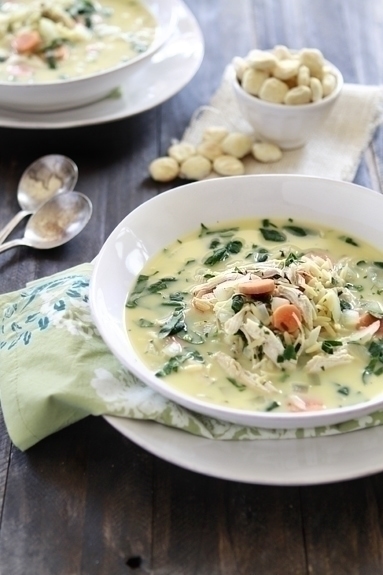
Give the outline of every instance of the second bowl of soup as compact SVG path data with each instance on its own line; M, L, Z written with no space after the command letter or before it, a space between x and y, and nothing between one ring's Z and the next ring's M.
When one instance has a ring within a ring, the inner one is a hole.
M16 110L45 112L66 109L90 103L106 96L139 67L144 65L169 37L176 24L177 16L177 0L54 0L24 0L20 2L3 2L0 8L0 106Z

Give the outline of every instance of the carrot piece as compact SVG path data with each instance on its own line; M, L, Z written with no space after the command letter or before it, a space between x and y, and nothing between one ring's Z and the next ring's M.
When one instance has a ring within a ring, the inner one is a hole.
M37 31L33 30L31 31L22 32L13 38L12 46L15 51L19 53L29 53L33 52L37 49L41 42L41 36Z
M375 322L380 320L380 324L379 328L376 333L378 335L382 335L383 333L383 320L375 317L369 313L367 312L360 316L357 327L360 328L364 328L369 326Z
M274 291L275 287L275 282L271 279L255 279L253 280L249 280L245 282L238 284L237 288L240 293L247 295L261 295L270 294Z
M360 316L358 323L358 328L362 328L370 326L370 325L376 321L377 321L377 318L376 318L369 313L364 313L364 314Z
M290 396L290 399L288 403L289 411L295 412L310 411L315 411L325 409L325 404L321 400L313 398L308 397L303 398L302 396Z
M277 307L274 311L272 317L272 324L274 328L280 331L286 331L290 333L294 332L298 329L301 324L302 315L300 309L293 304L287 304Z

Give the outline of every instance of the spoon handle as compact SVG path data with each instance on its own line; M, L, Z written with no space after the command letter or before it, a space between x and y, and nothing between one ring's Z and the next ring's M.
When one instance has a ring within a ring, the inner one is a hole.
M20 245L26 245L25 242L26 241L22 238L20 239L15 239L7 242L0 245L0 253L7 250Z
M0 232L0 244L2 244L6 238L21 221L25 217L32 214L32 212L24 210L20 210L3 228Z

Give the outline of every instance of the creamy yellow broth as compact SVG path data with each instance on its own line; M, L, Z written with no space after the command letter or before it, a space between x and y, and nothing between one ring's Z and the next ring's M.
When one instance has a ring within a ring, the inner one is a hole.
M383 253L359 240L336 230L320 228L290 219L286 221L269 220L232 222L210 229L202 225L200 230L178 240L151 259L142 271L137 283L128 296L125 312L127 335L144 363L171 386L204 401L240 409L263 411L301 411L334 408L367 401L383 391L383 330L381 324L383 313ZM298 328L291 333L282 328L276 329L273 323L276 308L294 303L285 300L284 291L297 296L304 313ZM275 278L275 291L270 295L244 295L240 290L253 276ZM209 282L215 282L229 272L238 277L209 290ZM256 333L268 338L260 346L249 335L250 325ZM242 315L246 320L244 324L234 324ZM228 356L235 361L236 371L227 360ZM275 356L271 343L276 343L279 350Z
M139 0L106 0L100 3L95 0L33 0L24 2L2 2L0 6L0 81L30 83L50 82L86 76L114 67L129 60L148 49L154 40L157 28L157 23L154 17Z

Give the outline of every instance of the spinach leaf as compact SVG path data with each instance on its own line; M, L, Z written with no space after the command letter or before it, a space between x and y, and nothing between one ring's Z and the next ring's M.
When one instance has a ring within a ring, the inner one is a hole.
M269 256L268 250L265 248L261 247L259 248L258 248L254 254L255 261L259 263L266 262Z
M227 380L234 386L239 390L237 391L243 391L246 389L246 385L239 383L236 379L231 377L227 377Z
M200 345L205 341L202 335L196 332L189 330L185 320L185 313L183 307L179 307L174 310L172 314L158 332L158 336L161 340L170 335L177 335L177 337L191 344Z
M368 349L369 354L370 352L371 357L379 358L379 360L383 362L383 339L378 339L380 340L373 341L369 344Z
M256 257L256 262L258 263L262 263L268 260L268 253L258 253Z
M282 363L282 362L296 359L296 351L293 345L291 344L287 344L282 354L277 357L277 361L278 363Z
M255 244L251 246L253 251L248 254L247 253L246 259L254 259L255 262L260 263L267 261L269 256L269 253L267 249L257 245Z
M131 295L135 295L140 293L145 289L149 276L145 275L139 275L134 288L131 294Z
M169 299L168 300L164 300L161 302L161 306L170 307L185 307L186 303L177 301Z
M57 59L54 53L49 51L45 53L45 59L48 66L48 68L53 70L57 68Z
M285 260L285 266L290 266L290 265L298 260L298 256L293 253L294 252L290 252L287 256Z
M244 295L236 294L232 297L231 309L236 313L238 313L242 308L246 301L246 297Z
M212 266L219 262L223 261L228 258L230 254L229 253L224 246L214 250L213 254L206 259L204 263L207 265Z
M309 232L309 231L301 227L293 225L284 225L283 228L285 230L296 236L301 237L307 236Z
M211 235L214 234L224 236L229 234L230 235L233 233L238 231L239 227L233 227L218 229L210 229L205 225L202 222L200 225L200 230L199 237L203 237L207 235Z
M274 224L268 219L263 219L262 222L262 227L267 228L271 227L276 228L278 227Z
M367 349L370 355L370 360L363 372L362 377L363 382L367 384L369 376L373 375L380 376L383 372L383 339L371 341Z
M169 299L172 301L176 301L180 302L184 300L184 294L181 292L175 292L169 294Z
M282 242L286 241L287 237L286 236L283 232L279 231L276 229L271 229L268 227L262 227L261 226L260 231L265 240L275 242Z
M347 396L350 394L350 388L347 386L342 386L337 389L337 392L342 395Z
M272 401L266 408L265 411L269 412L279 407L280 407L281 403L276 401Z
M226 248L228 251L228 252L232 254L236 254L240 252L242 248L242 242L238 240L235 240L231 241L226 244Z
M330 355L334 354L334 347L338 347L343 345L343 343L339 341L335 340L326 340L322 342L322 346L321 347L324 352Z
M135 285L132 292L131 293L126 304L126 307L136 307L137 303L137 301L145 289L148 281L149 280L149 276L145 275L139 275Z
M140 298L150 294L155 294L160 292L168 288L168 283L177 281L177 279L173 277L165 277L152 284L148 285L149 276L145 275L139 275L136 284L133 289L130 295L126 304L126 307L131 308L136 307Z
M225 261L231 254L235 254L239 253L242 248L242 242L238 240L232 240L223 246L219 247L213 251L213 254L208 257L204 262L205 265L212 266L219 262Z
M340 239L346 243L350 245L352 245L358 247L359 245L352 237L346 236L342 235L344 236L339 236L339 240Z
M181 308L176 308L173 312L169 319L164 323L158 333L158 338L162 339L170 335L174 335L183 330L187 331L187 329L184 317L184 310Z
M202 355L198 351L192 350L185 350L185 352L177 355L173 357L167 362L163 366L163 367L154 374L159 377L163 377L168 375L173 372L177 372L178 370L187 360L192 359L200 363L204 362Z
M205 340L203 336L199 333L187 329L183 330L182 330L177 333L177 337L188 343L196 345L200 345L204 343Z
M55 38L50 44L44 47L43 52L52 51L62 46L63 44L68 43L68 40L64 38Z
M74 18L79 15L88 15L93 14L96 10L95 6L93 4L90 0L78 0L73 3L73 5L68 9L68 13Z
M364 291L364 287L362 285L358 284L356 284L346 283L345 286L346 287L351 290L355 290L359 292L360 292Z
M167 289L168 285L169 282L173 282L177 279L173 277L167 277L161 279L154 283L148 286L147 287L146 289L149 294L157 293L165 289Z

